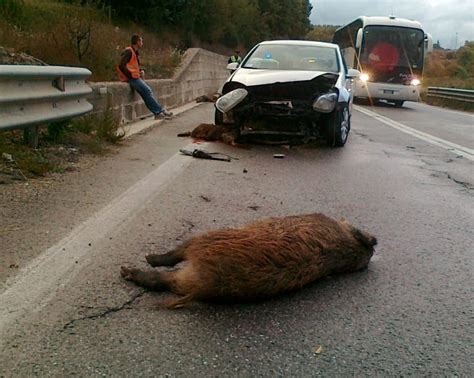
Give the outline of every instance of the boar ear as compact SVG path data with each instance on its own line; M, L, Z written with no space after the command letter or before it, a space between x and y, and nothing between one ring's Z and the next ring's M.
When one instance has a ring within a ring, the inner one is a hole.
M351 227L351 231L354 237L361 243L365 246L368 247L372 247L376 245L377 243L377 239L371 235L352 226Z
M376 245L377 243L377 239L371 235L367 233L356 228L350 224L343 218L340 221L342 224L347 226L350 230L350 231L355 238L357 240L365 246L368 247L372 247Z

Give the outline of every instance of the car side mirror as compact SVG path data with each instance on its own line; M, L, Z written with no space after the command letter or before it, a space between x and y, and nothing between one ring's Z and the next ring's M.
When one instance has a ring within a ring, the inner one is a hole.
M349 79L353 79L358 78L361 74L361 72L355 69L349 69L346 75L346 78Z
M425 50L427 54L433 52L433 40L431 35L427 33L426 33L424 37Z
M234 71L238 68L239 64L236 62L232 62L234 63L229 63L226 68L228 69L226 70L229 70L233 72Z

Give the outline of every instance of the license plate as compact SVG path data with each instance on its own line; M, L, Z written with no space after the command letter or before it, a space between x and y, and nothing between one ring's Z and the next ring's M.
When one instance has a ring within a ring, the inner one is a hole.
M383 93L386 94L394 94L394 91L392 90L383 90Z

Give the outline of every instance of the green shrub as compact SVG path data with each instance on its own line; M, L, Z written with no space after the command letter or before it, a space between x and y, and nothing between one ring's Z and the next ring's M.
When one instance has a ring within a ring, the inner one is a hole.
M125 137L125 132L116 116L113 113L112 109L109 107L104 112L85 116L71 121L69 128L68 127L69 132L76 133L80 133L93 136L98 140L112 143L116 143Z
M95 130L99 139L112 143L116 143L125 137L125 132L121 126L118 119L115 116L111 108L107 108L103 113L99 115L97 121Z
M48 124L47 127L47 138L52 141L56 143L60 141L64 136L65 133L69 126L70 122L69 120L64 120L66 121L60 121Z

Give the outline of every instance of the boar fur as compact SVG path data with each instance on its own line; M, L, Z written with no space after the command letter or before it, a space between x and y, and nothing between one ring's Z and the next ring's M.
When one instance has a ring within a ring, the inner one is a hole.
M299 215L261 220L241 228L212 231L189 239L168 253L147 255L146 260L152 266L173 266L182 261L186 261L183 267L172 271L141 270L136 268L126 267L120 268L122 277L144 287L155 290L168 290L182 297L164 303L170 308L180 308L192 300L215 301L245 301L263 299L300 288L327 275L357 271L366 267L374 252L374 247L377 243L376 238L352 226L344 220L336 221L322 214Z
M192 138L201 139L208 141L221 141L225 143L233 145L238 137L238 131L234 128L227 127L222 125L206 124L201 124L196 127L190 132L180 133L176 136L181 137L191 136Z

